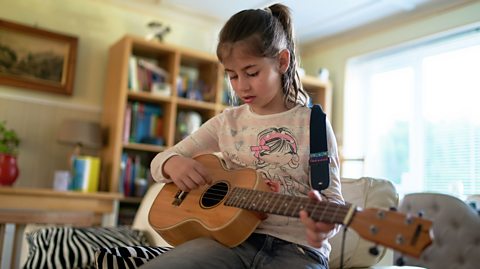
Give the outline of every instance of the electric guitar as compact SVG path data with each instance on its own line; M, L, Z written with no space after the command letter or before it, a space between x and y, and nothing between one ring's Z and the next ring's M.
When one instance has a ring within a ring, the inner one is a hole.
M253 169L247 169L229 170L225 169L220 159L213 155L207 154L194 158L207 167L212 178L212 184L203 186L190 192L182 192L173 184L165 184L155 199L149 212L149 221L151 226L170 244L174 246L199 237L210 237L229 247L234 247L246 240L263 219L258 212L293 217L299 217L299 211L305 209L313 220L339 224L350 227L365 239L414 257L419 257L422 252L432 241L430 234L432 222L418 217L410 217L398 212L372 208L363 210L350 204L342 205L323 201L319 202L306 197L297 197L271 192L269 188Z

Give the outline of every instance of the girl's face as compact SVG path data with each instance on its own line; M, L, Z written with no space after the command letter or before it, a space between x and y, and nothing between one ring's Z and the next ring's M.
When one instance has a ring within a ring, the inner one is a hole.
M289 61L289 55L288 50L283 50L276 59L252 56L247 53L246 45L241 43L235 43L232 48L228 56L223 59L223 64L230 80L232 86L237 96L245 103L249 105L253 112L262 115L277 113L282 112L287 110L284 104L284 97L281 84L281 75L287 70Z

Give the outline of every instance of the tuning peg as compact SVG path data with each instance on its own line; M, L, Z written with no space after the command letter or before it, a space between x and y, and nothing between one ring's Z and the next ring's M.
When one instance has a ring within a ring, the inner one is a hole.
M397 208L393 206L388 209L391 211L397 211Z
M419 211L418 213L418 217L422 218L424 216L424 212L423 211Z
M405 264L405 262L403 256L401 256L397 258L395 262L395 265L400 266L404 266Z
M370 247L369 249L369 253L374 256L378 256L379 254L378 246L375 245L375 246Z

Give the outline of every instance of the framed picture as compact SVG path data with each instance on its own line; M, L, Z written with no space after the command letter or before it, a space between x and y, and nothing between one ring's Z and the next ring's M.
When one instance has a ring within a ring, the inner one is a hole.
M0 83L11 86L28 89L68 95L72 95L74 82L75 68L77 53L78 38L71 36L52 32L28 26L6 21L0 19Z

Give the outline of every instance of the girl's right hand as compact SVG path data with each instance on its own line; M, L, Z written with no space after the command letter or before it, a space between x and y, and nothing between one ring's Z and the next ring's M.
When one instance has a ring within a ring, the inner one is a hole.
M163 166L163 170L164 174L170 178L177 187L183 191L187 192L191 190L195 189L203 185L211 183L211 181L209 178L207 169L199 162L191 158L185 157L178 155L176 155L166 160Z

